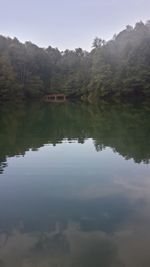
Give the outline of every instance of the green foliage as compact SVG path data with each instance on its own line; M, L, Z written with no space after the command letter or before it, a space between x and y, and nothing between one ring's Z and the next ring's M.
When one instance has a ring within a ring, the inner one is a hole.
M108 42L103 45L97 46L92 50L92 69L91 82L90 87L97 91L99 96L123 96L127 95L138 96L143 96L144 95L149 96L150 93L149 88L150 59L150 24L148 23L144 25L142 22L138 22L133 29L131 26L127 26L125 30L114 36L113 40Z
M77 48L74 50L66 50L62 53L56 48L50 46L46 49L40 48L30 42L23 44L16 39L6 38L0 35L0 99L3 100L18 96L22 97L35 98L40 97L46 93L63 92L69 97L82 97L82 99L95 99L112 97L117 98L132 96L134 98L138 96L146 97L150 97L150 21L145 24L142 22L137 22L134 28L128 25L125 30L114 36L112 40L106 42L100 38L96 37L93 42L93 47L90 53L82 50L82 48Z
M14 72L10 64L6 58L4 57L0 57L0 100L7 100L9 95L10 96L13 97L14 95L18 95L19 93L19 89L18 85L16 81Z

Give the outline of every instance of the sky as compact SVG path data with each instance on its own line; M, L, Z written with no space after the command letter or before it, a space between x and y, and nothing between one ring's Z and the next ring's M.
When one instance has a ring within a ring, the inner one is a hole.
M145 22L150 19L150 0L0 0L0 34L5 36L16 37L23 42L30 41L41 47L47 47L50 45L53 47L57 47L61 50L70 49L74 49L78 47L81 47L86 50L90 50L92 45L93 39L97 36L106 40L112 39L113 35L124 29L128 24L133 26L136 22L141 21Z

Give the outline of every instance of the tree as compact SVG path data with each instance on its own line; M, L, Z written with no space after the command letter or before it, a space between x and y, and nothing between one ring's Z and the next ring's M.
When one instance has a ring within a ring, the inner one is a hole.
M20 96L21 94L21 90L19 91L20 88L19 87L17 84L15 77L15 75L12 68L10 64L5 57L0 57L0 100L7 100L11 98L13 98L19 95L20 92Z

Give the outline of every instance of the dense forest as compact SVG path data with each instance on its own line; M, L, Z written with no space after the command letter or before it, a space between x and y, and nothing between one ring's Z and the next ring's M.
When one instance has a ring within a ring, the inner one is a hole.
M9 99L37 98L49 93L63 92L69 97L77 97L91 101L94 99L115 97L116 98L142 96L150 97L150 20L146 23L140 22L136 23L135 27L129 26L117 35L114 35L113 39L107 42L97 37L94 39L91 52L84 51L80 48L73 50L60 51L56 48L49 47L45 49L41 48L30 42L22 43L15 38L13 39L0 36L0 101L11 100Z

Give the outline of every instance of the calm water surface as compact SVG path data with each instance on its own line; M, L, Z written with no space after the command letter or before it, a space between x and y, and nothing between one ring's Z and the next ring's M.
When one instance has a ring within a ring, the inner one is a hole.
M81 104L37 104L9 105L0 107L0 267L143 267L150 267L150 167L149 163L150 157L150 108L143 105L139 107L129 105L103 104L97 106Z

